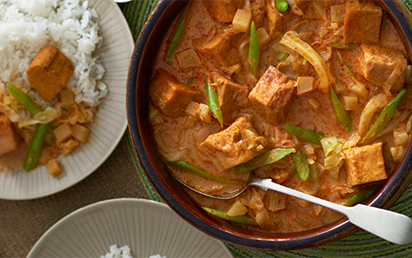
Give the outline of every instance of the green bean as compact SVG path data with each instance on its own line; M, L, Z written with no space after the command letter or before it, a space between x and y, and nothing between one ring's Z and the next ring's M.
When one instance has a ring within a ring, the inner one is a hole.
M349 44L345 45L338 43L331 43L330 46L336 48L350 50L356 49L357 45L355 44Z
M316 144L321 144L320 140L325 137L325 135L321 133L316 132L309 129L300 128L300 127L292 125L285 125L284 128L287 131L300 138L305 141Z
M30 172L33 168L34 169L37 163L38 157L40 153L40 151L44 142L45 135L46 135L49 124L38 124L37 126L30 145L26 156L24 162L23 167L26 172Z
M248 59L248 65L249 69L256 79L258 77L259 57L260 53L259 52L259 41L258 36L256 30L255 24L252 20L250 32L250 43Z
M342 103L335 93L332 86L330 88L330 95L332 107L334 113L339 123L341 123L350 133L352 130L352 124L351 120L349 116L345 110L344 107Z
M295 149L291 148L289 149L285 149L280 148L276 149L273 149L257 156L251 160L245 163L239 165L234 168L234 173L241 174L245 173L257 168L267 165L271 164L278 161L291 153L295 152Z
M288 2L285 0L276 0L276 6L278 10L284 12L288 10Z
M247 216L228 216L226 211L217 210L205 207L202 207L205 211L214 216L222 219L234 222L241 224L256 225L258 225L255 219Z
M389 103L387 107L384 108L381 113L377 120L368 132L362 142L362 144L367 144L375 140L384 129L391 119L398 105L406 93L406 89L402 89L393 100Z
M304 181L306 181L309 175L309 167L307 162L305 153L302 147L300 148L299 148L297 152L292 155L295 165L297 172L300 178Z
M284 59L288 56L288 54L284 52L282 52L282 53L278 55L278 59L282 61Z
M379 185L374 185L364 188L359 192L354 195L343 203L343 205L347 206L351 206L366 200L370 198L375 192L379 187Z
M43 111L40 106L35 103L32 99L17 87L13 84L7 83L6 87L9 94L11 95L23 105L31 114L31 115L35 115L38 113Z
M31 171L36 166L38 157L43 144L46 132L49 132L54 139L56 139L51 127L49 127L50 122L47 124L38 124L34 135L25 159L23 167L26 172ZM8 83L6 86L8 92L26 108L32 115L36 115L38 113L43 111L40 106L35 103L30 97L13 84Z
M221 125L222 128L223 126L223 116L220 105L218 99L217 93L214 87L210 86L209 82L208 81L208 77L205 77L205 79L206 93L208 102L208 106L211 111L216 117Z
M175 50L180 43L183 37L185 31L186 23L186 16L191 4L191 2L189 2L183 11L178 20L174 29L172 36L171 41L169 45L165 61L167 63L169 62Z
M228 180L222 179L211 175L202 170L191 165L185 161L181 160L172 162L165 160L166 163L174 167L179 168L183 170L190 171L205 177L211 179L221 182L225 183L229 183L242 184L241 182Z

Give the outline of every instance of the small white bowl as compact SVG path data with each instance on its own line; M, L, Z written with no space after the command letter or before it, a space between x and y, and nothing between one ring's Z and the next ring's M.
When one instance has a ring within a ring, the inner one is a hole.
M109 252L111 245L115 244L119 247L127 245L131 248L133 257L147 257L158 254L167 258L176 257L233 257L223 243L201 232L175 214L167 205L149 200L125 198L108 200L86 206L66 216L50 228L37 242L29 253L27 257L99 257Z

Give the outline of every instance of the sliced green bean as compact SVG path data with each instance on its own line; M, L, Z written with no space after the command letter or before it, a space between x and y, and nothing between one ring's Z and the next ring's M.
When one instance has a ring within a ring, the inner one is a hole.
M309 129L305 129L297 126L291 125L286 125L285 124L284 129L289 132L305 141L316 144L321 144L320 140L325 137L325 135L321 133L319 133Z
M241 174L246 173L254 169L267 165L271 164L278 161L291 153L295 152L295 149L292 148L288 149L276 148L278 149L273 149L257 156L251 160L245 163L239 165L234 168L234 173Z
M292 154L293 159L295 164L296 169L299 176L303 181L306 181L309 175L309 167L306 159L306 155L302 147L300 148L299 148L297 152Z
M278 59L282 61L283 60L288 56L288 54L284 52L283 52L278 55Z
M260 54L259 49L259 41L255 25L256 24L252 21L251 25L250 34L250 43L248 59L248 65L249 69L256 79L258 77L259 57Z
M276 6L278 10L283 12L287 11L289 6L288 7L288 2L285 0L276 0Z
M188 171L193 172L200 175L205 177L211 179L221 182L225 183L229 183L242 184L241 182L228 180L222 179L211 175L202 170L191 165L185 161L181 160L172 162L165 160L166 163L174 167L180 168L180 169Z
M393 100L389 103L387 107L384 108L381 113L377 120L368 132L362 142L362 144L368 144L376 139L379 135L384 129L391 119L398 105L406 93L406 89L402 89Z
M258 225L255 219L247 216L228 216L226 211L218 210L213 209L205 207L202 207L205 211L214 216L222 219L234 222L241 224L256 225Z
M179 18L174 29L172 36L171 41L169 45L165 61L166 63L169 62L175 50L180 43L183 37L185 31L186 23L186 16L191 4L191 2L189 2L186 6Z
M336 48L350 50L356 49L357 45L355 44L348 44L346 45L338 43L331 43L330 46Z
M38 157L40 153L44 140L49 124L38 124L37 126L30 145L26 156L24 162L23 167L26 172L29 172L34 169L37 163Z
M376 191L379 187L379 185L374 185L364 188L359 192L354 195L343 203L343 205L347 206L351 206L364 201L370 198Z
M9 94L11 95L25 107L33 116L37 114L38 113L43 111L41 107L37 104L26 94L13 84L7 83L6 87Z
M206 93L208 102L208 106L211 111L216 117L223 128L223 116L220 105L218 99L217 93L214 87L210 86L208 79L208 77L205 77L205 79Z
M344 107L342 103L335 93L332 86L330 88L330 97L333 111L339 123L341 123L350 133L352 130L352 122Z

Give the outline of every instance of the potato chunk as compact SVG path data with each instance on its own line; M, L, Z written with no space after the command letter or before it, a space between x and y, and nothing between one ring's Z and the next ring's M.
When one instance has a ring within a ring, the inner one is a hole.
M79 124L75 124L73 127L73 134L74 138L75 138L79 141L85 144L85 142L86 144L90 133L90 130L87 128Z
M347 183L350 187L358 185L382 180L387 179L387 175L385 169L382 148L382 142L380 142L375 144L358 147L351 148L343 151L346 159L347 171Z
M241 9L237 9L237 10L232 23L233 28L239 31L243 32L247 32L249 29L252 19L252 12Z
M13 151L17 149L18 145L10 120L4 115L0 115L0 156L9 152Z
M217 133L208 136L206 140L200 144L200 149L220 171L230 168L248 161L263 152L268 142L264 137L259 136L249 121L244 117L240 117L230 126L226 129Z
M359 43L378 43L380 36L380 31L382 16L382 10L378 7L371 1L361 3L357 0L352 0L345 3L345 14L344 21L343 34L344 44Z
M31 85L41 96L46 103L51 100L64 88L74 71L74 67L69 59L55 46L49 45L39 50L35 58L27 70L27 78Z
M185 114L185 110L188 104L192 101L196 101L201 102L204 98L202 93L183 84L176 82L170 74L163 70L158 70L150 86L149 90L149 94L152 101L154 105L158 107L163 114L168 116L175 117L180 116Z
M46 165L48 171L51 176L55 177L61 174L62 172L62 171L61 167L59 163L56 159L51 159L53 160L48 161Z
M192 68L200 66L201 62L199 58L194 49L190 48L185 50L184 50L176 54L176 58L180 68L184 69L188 68Z
M250 105L255 111L273 125L277 125L283 121L289 104L294 93L295 81L291 80L285 75L273 66L270 66L260 79L248 96Z
M60 143L64 141L73 135L73 129L69 124L65 123L64 123L60 125L60 126L53 130L54 133L56 137L58 143Z

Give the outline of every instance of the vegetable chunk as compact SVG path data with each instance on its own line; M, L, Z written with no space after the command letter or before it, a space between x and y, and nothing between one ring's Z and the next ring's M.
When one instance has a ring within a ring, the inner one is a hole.
M220 72L211 72L211 79L215 88L217 92L219 104L221 108L224 122L233 122L238 116L238 111L240 103L247 99L249 92L247 85L243 84L236 83L222 75Z
M272 124L277 125L284 120L286 111L294 93L295 82L279 71L276 67L270 66L260 79L248 96L250 105L256 112Z
M256 156L264 152L265 148L268 143L264 137L259 136L249 121L244 117L240 117L230 126L226 129L215 134L209 135L207 139L200 144L200 149L210 160L216 167L222 171L246 162L252 159Z
M352 148L343 151L346 159L347 171L347 182L350 187L358 185L382 180L387 179L387 175L385 169L382 148L382 142L380 142L375 144Z
M176 58L180 68L184 69L188 68L192 68L200 66L201 62L198 56L195 51L191 48L190 48L176 54Z
M202 0L203 4L207 10L210 16L216 20L217 21L223 23L228 23L232 22L238 8L242 8L244 1L234 0L223 0L219 1L211 0Z
M377 7L372 1L363 2L362 4L357 0L352 0L345 3L345 14L344 21L343 34L344 44L359 43L378 43L380 36L380 31L382 16L382 12L381 8Z
M180 116L185 114L185 110L187 106L192 100L201 102L204 98L203 94L199 91L188 87L175 81L170 74L163 70L158 70L152 82L149 90L149 94L153 104L158 107L162 113L169 116L174 117Z
M39 50L35 58L28 69L26 70L27 74L27 78L33 88L36 89L43 99L43 100L47 102L51 100L64 88L74 71L74 67L69 59L55 46L49 45Z
M406 79L407 69L407 61L404 55L400 51L369 45L361 45L361 54L360 63L364 77L369 81L384 88L386 95L390 95L390 89L392 88L398 90L403 87L403 85Z
M0 156L9 152L13 151L17 149L18 145L14 132L13 128L12 128L10 120L4 115L0 115Z
M276 7L271 4L271 1L266 1L266 9L268 21L268 24L269 34L272 39L275 39L280 36L283 32L283 20L282 15L276 8Z

